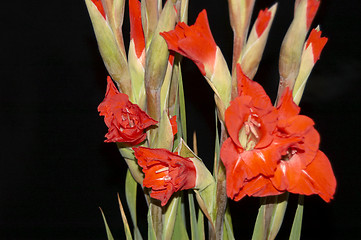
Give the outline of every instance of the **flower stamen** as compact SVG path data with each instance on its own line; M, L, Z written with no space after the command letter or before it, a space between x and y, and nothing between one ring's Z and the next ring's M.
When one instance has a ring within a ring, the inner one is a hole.
M156 172L155 170L155 173L159 173L164 172L169 170L169 167L165 167L160 169L159 168Z

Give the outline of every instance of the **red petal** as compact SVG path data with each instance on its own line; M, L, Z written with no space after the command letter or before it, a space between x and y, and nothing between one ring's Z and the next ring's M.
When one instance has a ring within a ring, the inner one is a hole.
M309 29L312 22L315 16L319 6L320 2L319 0L308 0L307 3L307 14L306 12L307 24L306 22L307 29Z
M313 54L313 58L315 64L320 57L320 55L324 47L328 40L329 39L325 37L321 37L321 31L316 29L312 29L312 30L306 43L306 48L308 48L311 43Z
M239 64L237 64L237 76L238 92L239 96L243 95L247 95L252 97L255 106L259 108L268 108L273 105L272 104L268 96L262 86L256 82L248 78L243 72Z
M259 37L260 37L268 25L271 18L271 11L268 10L268 8L264 9L266 10L262 10L260 11L256 21L256 32L258 36Z
M248 180L253 178L260 174L267 176L272 176L277 166L277 162L281 156L280 151L276 148L267 147L269 148L261 149L262 150L255 149L251 151L246 151L241 154L241 158L245 165L243 170L245 173L247 181Z
M337 183L330 163L326 155L319 150L314 160L307 167L304 171L302 171L301 177L296 187L289 190L290 192L302 194L307 195L313 194L317 194L328 203L332 199L335 192L336 187Z
M277 190L268 179L261 175L259 175L259 176L250 180L245 183L243 188L240 190L238 194L234 196L234 201L238 201L242 198L247 195L249 196L260 197L270 196L282 194L283 192Z
M189 26L182 22L178 23L174 30L167 32L160 33L166 41L169 49L177 52L193 60L200 70L204 76L206 73L205 68L213 69L215 61L216 51L217 47L215 43L209 27L208 21L207 14L204 9L198 16L196 21L194 25Z
M300 111L300 108L294 103L292 95L292 91L288 88L286 88L279 102L277 107L279 114L279 119L284 119L289 118L293 116L298 115Z
M130 39L133 39L135 47L136 54L139 59L141 55L145 48L145 40L142 26L141 15L141 5L139 1L137 0L129 0L129 8L130 28Z
M102 4L101 0L91 0L95 5L100 13L101 13L104 18L105 19L106 19L106 15Z
M176 115L174 116L170 119L170 121L172 128L173 135L175 135L177 132L178 131L177 126Z
M136 147L138 148L133 148L135 157L138 161L138 164L142 167L145 174L145 177L142 184L146 187L152 188L151 197L161 200L163 206L165 205L173 193L181 190L194 188L196 183L196 170L192 161L187 158L184 158L165 149L154 149L142 147Z
M225 114L225 121L227 128L227 130L230 136L236 145L240 148L242 148L242 147L239 141L239 133L244 124L251 112L250 111L251 106L252 108L251 102L252 100L250 96L240 96L236 98L230 103L230 106L226 109Z

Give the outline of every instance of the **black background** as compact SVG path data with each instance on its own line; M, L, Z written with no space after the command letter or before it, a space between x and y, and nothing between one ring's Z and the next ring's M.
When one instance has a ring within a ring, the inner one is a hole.
M104 97L107 74L98 51L94 34L84 1L8 1L2 4L0 17L1 35L1 76L2 84L0 88L1 134L2 142L0 150L0 239L106 239L104 227L98 206L102 207L115 237L124 240L121 218L117 204L116 193L120 193L124 203L124 181L126 167L114 144L103 143L106 128L102 118L98 116L97 107ZM311 76L301 103L302 113L313 118L322 138L320 148L329 156L338 182L335 198L329 205L317 196L306 197L303 227L303 239L361 239L360 182L360 133L359 121L361 110L360 77L360 7L358 1L323 1L312 27L320 23L323 34L330 38ZM189 136L197 130L200 156L211 167L212 151L214 144L214 111L211 91L193 63L184 58L183 71L185 86ZM275 99L278 81L277 69L279 48L292 17L293 1L281 0L260 67L255 79L262 84L271 97ZM190 1L189 23L193 24L200 9L206 8L215 40L229 63L232 55L232 32L229 26L227 1ZM231 205L236 239L250 239L257 211L258 199L246 198ZM279 239L286 239L297 201L295 196L291 196L289 206ZM258 1L255 7L256 11L271 5L273 1ZM129 21L124 21L124 35L128 43ZM146 214L142 211L140 222Z

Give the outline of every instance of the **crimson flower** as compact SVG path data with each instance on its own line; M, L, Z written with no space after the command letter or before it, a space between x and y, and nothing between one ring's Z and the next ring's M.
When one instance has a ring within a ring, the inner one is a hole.
M98 107L98 111L100 112L100 116L104 116L105 123L109 129L107 134L105 135L106 139L105 142L120 142L127 143L131 145L136 145L145 140L146 136L145 129L158 123L141 110L139 106L130 102L128 97L126 94L120 93L113 83L110 77L108 75L107 82L107 89L105 97L102 103Z
M231 199L240 200L239 193L246 181L251 180L261 174L265 176L272 176L277 166L277 161L280 156L276 153L267 150L273 139L273 133L276 127L277 119L277 111L262 87L257 83L251 80L243 74L239 65L237 71L239 96L235 98L225 112L225 123L230 137L223 143L221 150L221 158L226 169L227 185L227 194Z
M278 119L276 128L274 132L272 141L263 151L264 156L273 158L277 157L276 165L273 174L267 175L261 172L256 176L244 180L240 188L232 189L230 197L239 200L247 195L261 197L281 194L287 191L293 193L307 195L317 194L328 203L331 200L335 191L336 185L336 180L328 159L325 154L318 149L320 140L319 134L314 128L314 123L312 119L303 115L299 115L300 108L293 102L291 91L287 89L281 100L277 108L278 112ZM257 161L257 158L251 160L252 162ZM248 169L243 169L244 173ZM222 156L225 158L230 156Z
M138 148L133 148L135 157L138 161L138 163L142 168L145 175L143 182L143 186L152 189L150 196L161 201L161 205L164 207L174 192L194 188L196 184L196 167L190 159L182 157L165 149L154 149L142 147L136 147Z
M213 72L214 70L215 60L216 56L217 46L213 38L208 22L207 14L204 9L198 16L194 25L190 26L180 21L176 26L174 30L167 32L163 32L159 34L166 40L169 49L174 51L194 61L204 76L208 72Z
M335 191L336 185L336 180L330 163L326 155L319 150L319 146L320 138L318 133L315 129L313 120L307 116L299 115L300 108L292 101L292 94L290 90L286 90L286 92L283 96L278 107L279 115L276 136L270 148L280 151L282 156L277 166L274 176L270 178L273 185L279 191L286 191L306 195L317 194L328 203L331 200Z

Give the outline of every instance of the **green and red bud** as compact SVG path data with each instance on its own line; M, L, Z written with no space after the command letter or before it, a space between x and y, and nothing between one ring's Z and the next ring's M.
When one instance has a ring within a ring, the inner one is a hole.
M287 32L282 44L280 54L279 64L280 80L278 92L278 99L281 97L284 91L287 87L293 89L295 81L299 71L301 61L301 57L306 36L317 11L320 2L317 0L302 0L296 2L294 18Z
M315 64L319 58L323 48L327 42L328 39L325 37L321 37L321 32L318 26L317 28L312 30L306 43L304 47L301 61L300 68L294 87L293 92L293 99L296 104L299 104L304 91L305 86L307 82L309 76Z
M264 51L270 29L277 9L277 3L269 9L261 10L251 31L249 36L241 58L239 59L239 63L240 63L244 74L246 74L248 78L253 79L256 73Z

